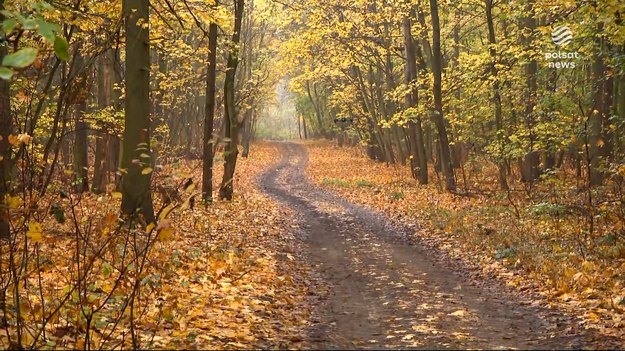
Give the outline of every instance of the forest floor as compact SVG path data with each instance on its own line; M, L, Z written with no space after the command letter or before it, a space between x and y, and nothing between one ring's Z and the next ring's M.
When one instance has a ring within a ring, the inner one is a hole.
M253 146L250 156L239 160L235 177L235 199L189 208L193 185L182 191L185 200L162 221L171 225L157 230L114 231L121 194L48 194L33 211L43 226L28 265L31 269L21 293L23 303L12 305L13 299L3 299L7 310L19 310L27 333L22 334L22 344L36 349L133 348L125 326L134 319L124 304L136 285L118 283L122 281L141 281L141 293L134 325L142 347L162 349L261 349L396 348L522 348L624 348L622 271L625 264L621 258L574 257L562 237L536 239L530 220L513 233L509 212L491 211L487 198L456 198L436 188L436 183L418 187L402 167L391 167L366 159L359 148L339 148L328 142L259 142ZM201 164L195 160L172 160L154 173L155 185L201 179ZM141 271L118 269L130 262L119 246L149 232L158 234ZM79 267L83 267L87 299L80 299L69 284ZM0 333L0 348L8 348L16 337L12 324L0 320L7 333ZM93 326L87 327L81 311L95 303L102 305L92 316ZM65 210L69 220L61 221L49 215L49 202ZM93 249L73 254L83 242L74 235L77 227ZM166 212L161 200L156 196L156 208ZM215 166L215 179L221 179L221 167ZM41 328L46 335L36 338ZM545 248L560 248L553 253Z
M294 143L277 143L282 160L258 178L258 183L264 191L291 209L298 227L297 234L304 247L294 260L316 267L311 274L319 281L316 293L320 295L312 311L311 323L297 348L480 348L484 349L507 348L536 349L555 348L599 348L622 347L622 340L585 327L582 318L549 305L530 291L523 291L507 285L499 277L477 274L461 262L461 258L452 256L429 241L414 235L414 227L388 218L372 209L351 202L331 191L310 183L306 174L308 155L305 145Z

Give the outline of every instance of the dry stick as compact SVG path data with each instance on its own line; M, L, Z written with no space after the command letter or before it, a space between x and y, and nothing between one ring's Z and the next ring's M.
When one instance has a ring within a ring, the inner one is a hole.
M40 293L42 319L42 323L43 321L43 316L45 316L45 300L43 294L43 287L41 269L41 265L39 251L39 246L40 245L36 244L35 249L37 267L38 275L38 281ZM43 338L46 339L45 327L44 329L43 327Z
M234 280L233 279L231 283L233 283L241 279L246 275L252 271L253 269L251 268L241 274L236 278Z
M507 198L510 203L513 207L514 208L517 219L520 220L521 217L519 208L518 207L513 200L511 194L511 187L508 187L507 190Z
M588 217L589 224L588 233L584 233L584 243L587 241L588 235L592 235L594 228L594 214L592 192L591 185L591 158L589 148L588 123L592 114L596 107L597 102L595 101L588 114L584 122L584 145L585 157L587 172L587 192L588 208L589 212ZM585 260L585 251L582 245L578 242L582 256ZM582 106L581 101L578 100L578 105L583 115L584 111Z

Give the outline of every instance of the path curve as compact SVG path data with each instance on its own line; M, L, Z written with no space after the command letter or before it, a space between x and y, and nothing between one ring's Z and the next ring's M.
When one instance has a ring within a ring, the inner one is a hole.
M427 249L406 242L401 234L410 229L394 227L380 214L349 202L325 190L310 184L304 173L308 160L307 151L303 145L289 142L276 143L281 155L281 161L258 178L259 186L268 194L297 212L302 239L305 243L307 257L303 258L313 264L321 278L329 288L316 308L312 320L313 325L304 337L304 347L317 349L340 348L424 348L537 349L586 348L599 345L600 336L590 331L581 330L576 320L544 307L532 306L526 301L521 301L500 285L490 282L477 283L439 263Z

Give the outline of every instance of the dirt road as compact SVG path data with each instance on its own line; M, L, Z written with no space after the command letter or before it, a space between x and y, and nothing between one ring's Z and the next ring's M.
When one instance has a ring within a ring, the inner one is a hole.
M316 266L318 274L329 288L316 307L312 327L304 337L305 347L316 348L476 348L489 349L508 348L531 349L560 348L591 348L603 344L598 334L580 329L576 320L544 307L534 306L496 282L475 282L465 274L446 267L429 250L401 239L404 228L393 227L384 217L358 205L353 204L309 183L304 175L307 159L306 147L293 143L278 143L282 158L280 163L261 176L259 183L268 194L298 212L302 238L307 250L306 257L301 257Z

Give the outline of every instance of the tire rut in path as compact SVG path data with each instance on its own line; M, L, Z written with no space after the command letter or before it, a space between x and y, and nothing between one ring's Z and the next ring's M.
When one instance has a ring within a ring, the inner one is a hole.
M576 348L593 346L601 337L589 331L580 330L573 318L568 318L548 309L521 304L499 287L484 290L483 285L496 284L487 282L478 286L468 278L449 269L432 259L427 250L407 243L398 234L401 229L394 228L383 216L347 201L309 183L304 174L308 159L305 147L295 143L277 143L282 157L281 162L261 176L258 181L265 192L296 211L308 257L329 289L314 311L313 325L304 337L304 346L317 349L342 348L479 348L484 349L507 348L533 349L556 348Z

